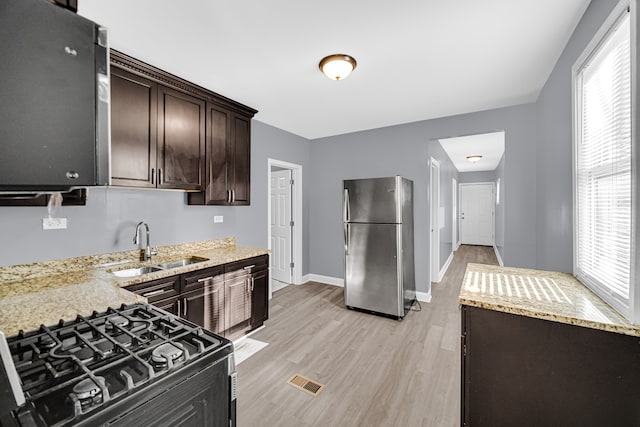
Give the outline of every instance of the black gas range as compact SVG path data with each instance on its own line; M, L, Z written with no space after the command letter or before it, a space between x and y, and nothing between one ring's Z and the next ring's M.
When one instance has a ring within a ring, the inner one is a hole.
M236 375L232 343L188 321L150 305L134 304L59 323L51 327L42 326L39 330L23 333L7 338L9 350L19 378L26 402L1 418L3 427L8 423L20 426L223 426L235 426Z

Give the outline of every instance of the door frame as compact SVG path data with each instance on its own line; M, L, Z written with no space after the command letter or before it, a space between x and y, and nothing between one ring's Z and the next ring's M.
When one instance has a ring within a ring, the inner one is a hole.
M490 185L492 188L492 204L491 202L492 210L492 219L491 224L492 230L492 241L491 246L495 247L495 221L496 223L495 214L495 199L496 191L495 182L491 181L492 182L484 182L462 183L459 184L460 191L463 186L468 187L482 185ZM462 227L460 230L460 242L462 235ZM461 206L461 197L459 201L459 206ZM463 192L461 191L458 193L460 194Z
M431 282L437 283L440 281L439 250L440 243L439 228L440 223L439 218L440 190L440 163L431 156L429 164L429 174L430 180L429 187L430 199L429 197L430 211L430 276Z
M459 247L458 222L458 193L457 180L454 178L452 178L452 251L456 251Z
M292 163L275 159L268 158L267 177L267 184L268 188L267 195L267 235L268 249L271 250L271 170L273 166L291 170L291 175L294 182L293 187L291 204L293 211L293 217L294 225L292 235L293 248L292 261L294 264L292 275L293 284L298 285L302 284L302 241L303 237L302 200L302 165ZM272 298L272 276L270 273L269 278L269 299Z

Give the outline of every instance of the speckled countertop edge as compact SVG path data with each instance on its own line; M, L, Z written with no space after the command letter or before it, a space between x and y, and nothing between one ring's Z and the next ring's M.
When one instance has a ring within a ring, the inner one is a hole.
M468 263L459 297L460 304L562 323L633 336L640 336L640 326L632 324L583 284L570 274L556 272Z
M236 245L235 237L222 239L159 247L159 254L150 261L140 263L138 250L95 255L37 263L0 267L0 329L8 336L18 333L21 329L26 331L39 328L42 324L53 325L61 319L70 320L80 315L86 316L95 311L104 311L108 308L138 302L147 302L145 298L126 290L126 286L198 270L270 253L267 249ZM186 257L200 257L208 260L182 267L164 270L130 278L117 278L112 271L172 261Z

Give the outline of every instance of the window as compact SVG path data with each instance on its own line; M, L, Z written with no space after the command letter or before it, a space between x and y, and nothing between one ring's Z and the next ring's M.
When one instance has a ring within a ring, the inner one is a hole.
M574 67L575 120L574 151L574 272L577 278L584 283L627 318L634 320L634 299L632 259L633 226L632 221L632 142L631 127L632 123L631 98L632 89L631 68L631 23L628 3L618 7Z

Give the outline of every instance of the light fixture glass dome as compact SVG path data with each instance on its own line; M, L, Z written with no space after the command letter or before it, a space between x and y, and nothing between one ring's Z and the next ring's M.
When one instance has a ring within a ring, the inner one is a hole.
M477 162L482 159L482 155L468 155L470 156L466 156L466 159L473 163Z
M320 70L329 78L333 80L342 80L349 76L356 67L357 63L353 57L343 54L336 54L325 57L319 63Z

